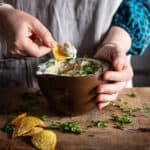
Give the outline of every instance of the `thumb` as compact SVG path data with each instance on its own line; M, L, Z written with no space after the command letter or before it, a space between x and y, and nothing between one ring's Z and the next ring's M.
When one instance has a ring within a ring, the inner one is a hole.
M36 19L33 21L33 24L32 31L38 35L40 39L44 42L45 45L51 48L55 46L56 42L52 37L51 33L50 33L46 27L39 21Z
M122 70L125 64L126 59L126 55L124 54L120 54L122 53L118 54L116 54L118 55L114 54L113 59L113 65L114 69L118 71Z

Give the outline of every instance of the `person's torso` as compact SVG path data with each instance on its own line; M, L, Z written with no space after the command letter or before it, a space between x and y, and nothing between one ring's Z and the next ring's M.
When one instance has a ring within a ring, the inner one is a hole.
M78 50L78 56L82 56L86 55L90 56L94 54L97 46L102 40L109 28L114 14L119 6L122 0L79 0L81 1L75 0L17 0L4 0L4 1L13 5L14 7L29 13L34 16L38 18L49 30L52 34L55 40L62 44L66 41L70 41ZM2 47L0 53L1 58L0 61L0 86L36 86L36 83L34 75L36 66L41 62L46 61L50 56L48 55L39 59L37 58L26 58L21 60L7 59L3 59L3 51L4 47Z

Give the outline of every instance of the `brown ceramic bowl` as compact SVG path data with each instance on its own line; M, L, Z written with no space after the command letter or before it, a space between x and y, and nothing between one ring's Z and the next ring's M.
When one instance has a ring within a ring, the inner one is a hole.
M84 113L89 111L95 108L96 106L96 102L95 98L96 96L96 90L95 90L98 85L104 82L100 78L100 74L102 74L98 72L84 76L72 77L74 76L64 76L48 74L42 74L42 70L44 69L46 63L42 64L39 65L36 74L40 88L50 104L52 106L59 112L64 115L76 115ZM108 68L104 68L103 71L104 71L108 70L109 66ZM98 62L100 60L93 60ZM89 59L92 60L94 59Z

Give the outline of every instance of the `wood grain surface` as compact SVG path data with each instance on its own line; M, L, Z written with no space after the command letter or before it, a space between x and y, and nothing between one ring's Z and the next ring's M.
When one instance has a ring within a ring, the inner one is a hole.
M38 89L0 89L0 127L2 127L10 120L20 112L18 111L27 111L31 114L39 117L44 114L48 115L48 118L45 123L48 125L51 121L59 121L63 122L74 121L78 121L80 124L82 129L86 129L87 125L92 121L102 120L106 120L109 122L108 127L104 128L100 128L94 127L89 129L84 133L80 135L76 135L65 133L58 131L54 131L57 135L57 143L56 150L117 150L150 150L150 131L143 132L137 129L142 128L150 128L150 113L147 113L145 117L143 107L145 103L150 103L150 88L134 88L132 89L125 89L120 95L118 99L120 98L124 101L128 102L129 107L136 108L141 108L140 112L137 112L136 117L131 117L132 123L126 126L124 130L121 130L114 128L114 123L111 119L112 114L123 114L115 107L106 108L100 111L96 110L96 109L86 114L78 116L70 117L60 116L49 106L47 102L43 96L39 96L35 95L29 99L26 99L21 96L26 92L30 92L35 93ZM0 131L0 150L37 150L32 145L29 138L22 138L12 139L4 132ZM134 97L129 96L133 91L138 96ZM88 135L96 135L93 137Z

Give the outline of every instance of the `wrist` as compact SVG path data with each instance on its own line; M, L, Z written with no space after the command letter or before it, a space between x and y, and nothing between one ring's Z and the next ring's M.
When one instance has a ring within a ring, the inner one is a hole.
M108 46L116 47L116 48L124 53L127 53L131 47L132 41L130 35L123 29L119 27L115 26L111 27L111 28L106 36L106 37L103 42L102 41L101 47L109 45Z

